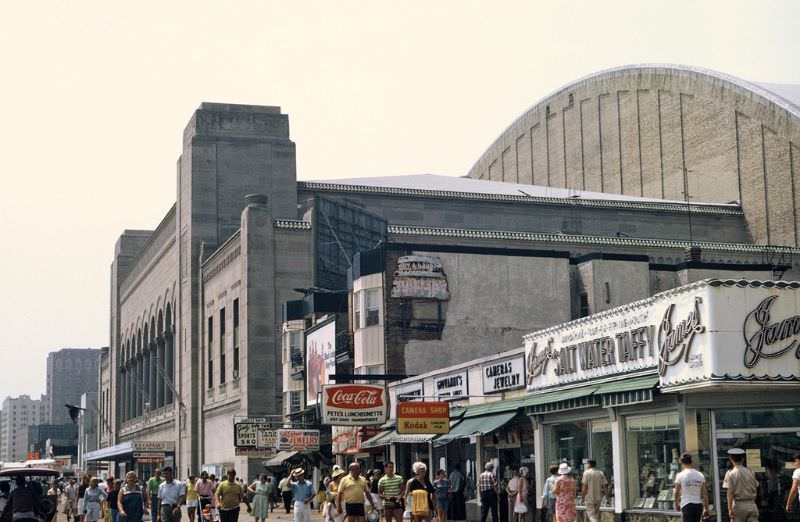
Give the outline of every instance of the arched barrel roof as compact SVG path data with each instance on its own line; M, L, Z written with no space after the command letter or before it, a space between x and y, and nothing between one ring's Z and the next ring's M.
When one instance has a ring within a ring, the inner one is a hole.
M799 86L756 83L711 70L680 65L644 64L624 66L595 73L563 86L529 108L496 139L470 170L469 177L482 179L674 200L684 199L684 168L691 200L718 203L741 202L755 243L799 246L800 212L800 95Z

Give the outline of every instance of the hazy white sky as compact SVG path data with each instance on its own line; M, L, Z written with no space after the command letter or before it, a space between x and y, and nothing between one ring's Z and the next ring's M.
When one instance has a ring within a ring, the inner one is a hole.
M238 2L178 1L138 2L14 0L0 3L0 99L4 105L0 122L0 230L5 247L0 260L2 291L0 309L0 396L44 393L46 353L64 347L98 347L108 344L109 267L116 238L124 228L153 228L175 200L176 166L184 126L201 101L278 105L290 116L291 137L297 144L298 178L311 179L422 173L464 175L494 138L530 105L559 86L597 70L630 63L667 62L707 67L754 81L800 84L800 2L702 1L440 2L436 1Z

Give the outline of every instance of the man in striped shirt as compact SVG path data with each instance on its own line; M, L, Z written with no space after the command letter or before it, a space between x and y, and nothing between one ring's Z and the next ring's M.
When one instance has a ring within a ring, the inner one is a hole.
M403 506L402 502L403 496L404 482L403 478L399 475L394 474L394 463L390 461L386 463L384 468L385 473L378 482L378 487L379 495L383 502L385 517L386 522L403 522Z

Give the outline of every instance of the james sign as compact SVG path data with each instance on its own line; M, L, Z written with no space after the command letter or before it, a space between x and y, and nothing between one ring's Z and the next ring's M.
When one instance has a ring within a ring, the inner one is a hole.
M362 426L382 424L386 422L387 410L387 396L385 387L374 385L350 384L335 384L323 386L322 399L322 408L323 424L337 426Z

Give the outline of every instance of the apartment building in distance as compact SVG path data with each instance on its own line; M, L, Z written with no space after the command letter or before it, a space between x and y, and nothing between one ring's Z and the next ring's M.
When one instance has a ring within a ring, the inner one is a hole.
M0 461L6 462L15 461L24 461L27 457L28 449L28 427L45 423L46 419L46 399L43 395L40 399L33 399L27 395L22 395L18 397L8 397L3 401L0 413Z

